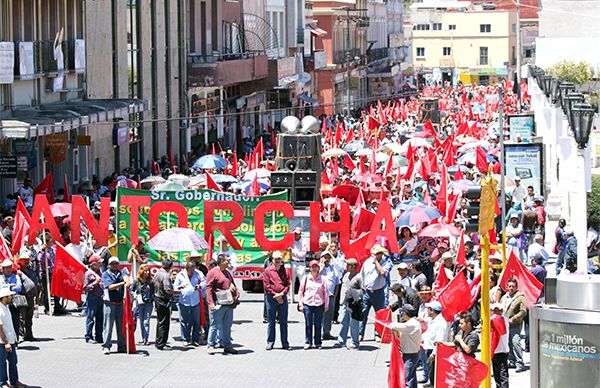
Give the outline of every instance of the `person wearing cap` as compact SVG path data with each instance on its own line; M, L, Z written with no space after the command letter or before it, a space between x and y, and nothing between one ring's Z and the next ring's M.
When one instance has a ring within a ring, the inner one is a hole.
M518 283L516 279L512 278L507 281L506 285L508 289L506 294L502 297L501 302L503 308L504 314L509 320L509 367L516 367L516 371L520 372L524 371L523 349L521 343L521 332L524 320L527 314L526 299L523 293L518 290Z
M123 316L123 304L125 288L129 281L127 270L119 270L119 260L116 256L109 259L109 268L102 273L102 285L104 289L103 300L104 304L103 313L103 342L102 346L104 354L108 355L112 346L112 334L113 328L116 323L117 343L118 352L125 352L125 340L121 329Z
M134 316L139 319L142 338L142 340L139 344L148 346L149 342L150 319L153 310L154 294L154 284L151 277L149 264L142 264L139 268L134 280L132 281L131 290L136 303L134 310Z
M417 294L421 301L421 303L418 308L417 315L416 319L420 322L421 328L422 333L426 331L431 318L429 315L428 309L426 305L433 300L434 293L429 285L425 284L426 285L422 285ZM429 372L427 358L427 354L425 349L421 348L419 352L419 362L422 366L424 379L418 382L421 383L427 383L428 381Z
M402 322L391 322L390 327L393 331L394 335L400 340L400 348L405 368L405 383L407 388L417 388L417 374L418 356L422 339L421 325L417 319L417 311L413 305L406 304L401 307L400 311Z
M83 289L86 293L86 329L85 342L95 341L95 343L103 343L102 330L103 332L103 301L104 291L102 281L102 274L100 270L102 259L96 255L92 255L89 260L89 267L84 275L84 282ZM92 332L95 324L95 336Z
M12 238L14 226L14 219L12 216L8 216L3 219L4 229L2 230L2 234L4 238L7 242L12 242Z
M10 310L9 310L14 292L7 288L0 288L0 336L3 346L0 346L0 385L3 387L25 387L25 385L19 381L17 363L17 335L14 327Z
M409 275L409 268L407 264L408 263L402 262L398 265L397 269L400 277L398 280L398 284L399 283L405 286L405 287L412 288L412 281Z
M188 261L185 265L185 270L180 271L176 276L173 287L180 292L178 298L178 304L181 340L189 346L199 346L200 342L200 297L205 280L203 274L197 270L195 263Z
M274 346L276 335L276 326L277 320L279 321L282 349L290 350L288 339L288 305L287 296L290 286L290 281L283 263L283 257L281 251L274 251L271 256L272 264L265 269L263 273L263 282L266 298L267 322L267 343L266 350L272 350Z
M20 317L19 334L23 339L25 341L35 341L32 330L35 305L35 300L38 289L37 285L38 281L37 273L31 264L31 251L24 245L19 252L18 260L18 264L21 268L17 270L17 276L21 278L23 286L22 294L24 294L27 300L27 306L20 307Z
M429 378L429 383L435 387L435 366L436 346L438 342L447 342L449 329L448 324L441 313L442 307L440 303L436 301L432 301L424 305L427 307L428 315L431 319L426 330L423 334L423 347L426 351L428 360Z
M296 227L293 231L294 237L294 241L290 247L291 255L292 279L291 284L295 290L301 283L306 271L306 260L307 252L309 252L309 248L307 239L302 238L302 228ZM291 292L293 297L295 292Z
M503 315L503 308L501 303L493 303L491 307L492 314L490 318L491 343L493 355L492 362L493 374L496 385L497 388L509 388L509 366L508 362L509 346L509 320Z
M212 258L215 259L221 254L227 256L230 260L229 265L229 269L233 274L238 265L237 256L235 252L231 250L228 242L224 235L222 235L217 238L216 243L219 249L213 252Z
M43 241L45 241L38 252L37 260L39 267L39 272L41 276L40 282L41 286L40 294L44 305L44 311L47 315L49 311L49 305L47 287L51 284L56 254L56 247L54 246L52 237L50 233L45 233ZM58 315L65 314L59 297L52 296L54 302L53 305L53 314ZM47 279L46 272L48 272L48 277Z
M523 228L522 224L519 223L519 219L517 215L513 213L510 217L509 223L506 227L506 232L507 244L513 247L518 256L522 263L526 264L526 256L525 254L527 246L527 240Z
M514 180L515 186L512 193L512 201L514 204L519 203L523 203L527 195L527 192L525 187L521 185L521 178L518 176L514 178Z
M322 235L319 239L319 253L321 253L327 250L330 242L330 240L326 235Z
M108 231L108 245L107 247L110 252L111 256L117 256L117 238L114 227L111 222L110 224L109 222Z
M305 321L305 341L304 350L312 349L313 344L319 350L322 345L322 339L321 332L324 312L329 309L329 297L327 287L326 280L321 277L319 263L317 260L313 260L309 263L310 273L305 276L300 287L299 294L298 309L304 313Z
M332 256L330 251L326 250L321 253L320 262L320 276L325 280L329 299L328 304L331 307L323 314L323 323L322 327L323 331L323 340L333 340L337 338L331 335L336 292L341 282L338 270L331 264Z
M20 278L13 270L13 262L9 259L5 259L1 264L2 268L2 272L0 275L0 287L7 287L16 294L21 294L22 288L22 283ZM19 308L11 304L9 309L11 314L14 328L18 335L19 331L20 317L20 312Z
M365 291L363 295L363 312L362 310L363 319L360 327L361 341L364 337L369 312L372 306L375 311L385 308L385 297L386 279L393 266L392 260L383 260L388 251L382 245L376 244L371 249L371 256L364 262L360 272L362 279Z
M362 306L363 290L362 278L357 271L358 263L357 259L351 258L346 261L346 267L347 271L343 276L341 284L341 306L343 307L341 315L342 316L340 332L337 341L336 346L341 347L345 347L347 342L348 333L349 329L353 345L350 349L358 350L360 343L359 337L360 331L360 323L362 320Z

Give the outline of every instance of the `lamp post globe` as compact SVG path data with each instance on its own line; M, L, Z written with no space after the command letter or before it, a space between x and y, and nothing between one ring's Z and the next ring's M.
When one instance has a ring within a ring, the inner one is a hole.
M575 90L575 86L573 83L569 82L561 82L558 87L559 87L559 97L561 106L564 110L564 98L570 93L574 92Z
M568 120L572 119L571 118L571 113L570 115L571 108L574 104L581 103L584 101L584 96L580 93L570 93L570 94L563 98L563 111Z
M579 149L583 150L587 145L590 135L595 111L589 104L581 103L574 103L570 110L570 124L574 137Z

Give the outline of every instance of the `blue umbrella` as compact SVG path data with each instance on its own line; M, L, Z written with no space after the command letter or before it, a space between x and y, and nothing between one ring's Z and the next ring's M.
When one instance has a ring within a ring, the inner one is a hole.
M420 187L425 187L427 185L427 181L419 181L414 183L413 188L416 189Z
M227 166L227 161L223 158L219 156L215 155L205 155L196 160L196 161L193 165L193 169L223 169Z
M243 193L247 194L250 189L252 184L252 180L245 180L240 183L240 185ZM259 185L261 189L268 190L270 185L260 180L258 180Z
M234 177L229 175L217 174L216 174L211 176L216 183L223 184L229 184L236 183L239 181Z
M441 213L436 208L428 206L416 206L406 211L401 215L396 223L396 227L414 225L425 222L429 222L437 218L441 217Z

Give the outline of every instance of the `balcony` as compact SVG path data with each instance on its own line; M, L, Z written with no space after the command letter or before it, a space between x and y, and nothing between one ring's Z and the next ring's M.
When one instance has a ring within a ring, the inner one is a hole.
M188 54L188 63L187 67L188 77L188 86L205 87L212 87L225 86L262 79L268 77L268 59L266 55L250 53L235 53L231 54L204 55L200 54Z
M372 62L388 58L388 50L387 46L382 48L376 48L369 51L368 58L369 62Z
M346 50L339 50L334 53L334 64L346 64L348 60L349 61L351 62L355 60L355 57L359 57L361 56L360 49L356 48L354 48L348 51Z

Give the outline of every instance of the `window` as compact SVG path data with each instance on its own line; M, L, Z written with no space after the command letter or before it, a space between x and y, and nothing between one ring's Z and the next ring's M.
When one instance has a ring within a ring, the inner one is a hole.
M442 29L442 24L440 23L432 23L432 29L435 31L441 31Z
M512 33L516 33L516 23L513 23L512 26Z
M443 56L450 56L451 54L451 47L443 47Z
M426 30L430 30L430 25L428 24L416 24L414 27L415 30L420 30L418 31Z
M480 47L480 56L479 65L488 65L488 47Z
M491 31L491 24L480 24L480 33L490 33Z
M528 58L532 58L533 54L533 50L531 49L525 49L525 57Z
M454 24L449 24L448 27L449 30L452 31L456 30L456 25Z
M416 50L416 56L419 57L424 57L425 55L425 48L423 47L417 47Z

